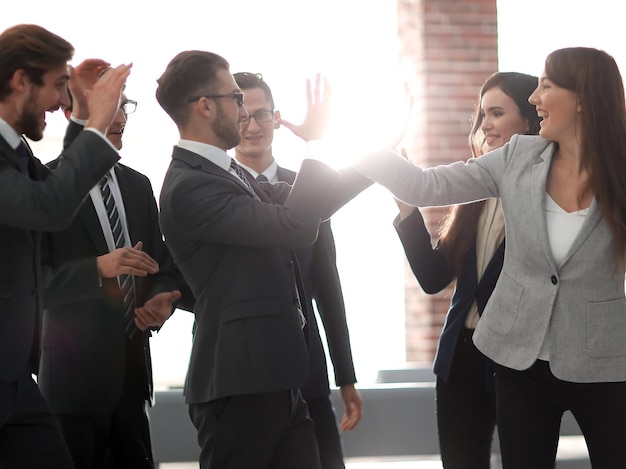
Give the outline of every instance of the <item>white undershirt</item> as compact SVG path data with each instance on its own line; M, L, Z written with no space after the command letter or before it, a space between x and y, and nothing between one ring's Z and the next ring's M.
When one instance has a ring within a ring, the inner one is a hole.
M546 204L545 208L546 214L546 224L548 236L553 257L558 265L563 261L580 230L590 209L585 209L573 212L567 212L562 208L546 193Z
M573 212L567 212L562 208L546 193L545 211L546 213L546 226L552 255L557 265L562 263L571 247L583 224L588 213L589 208ZM550 351L550 331L548 330L538 357L541 360L549 361Z

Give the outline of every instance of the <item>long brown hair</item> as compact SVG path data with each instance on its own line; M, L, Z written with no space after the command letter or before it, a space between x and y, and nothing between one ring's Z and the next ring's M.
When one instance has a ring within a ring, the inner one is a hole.
M472 121L472 128L469 135L469 144L473 157L480 157L484 152L484 136L480 130L484 117L481 107L481 102L485 93L491 89L498 88L514 101L523 119L527 120L529 129L528 134L538 134L540 119L534 106L529 103L528 98L537 87L538 77L514 72L497 72L490 76L481 87L478 97L478 101ZM483 209L485 201L454 206L448 212L442 224L440 232L440 243L453 268L456 277L458 277L462 269L465 256L468 251L476 242L479 219Z
M624 269L624 257L626 249L626 117L625 96L622 78L615 60L606 52L592 48L575 47L556 50L548 55L545 64L545 72L547 77L558 86L574 92L582 108L582 122L580 139L582 163L589 173L589 187L597 201L614 237L614 245L616 260L615 267Z

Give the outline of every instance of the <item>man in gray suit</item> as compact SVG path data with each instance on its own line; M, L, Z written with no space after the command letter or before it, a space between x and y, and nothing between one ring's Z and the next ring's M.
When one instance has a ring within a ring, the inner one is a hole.
M316 469L320 467L313 426L298 388L306 382L308 374L307 347L302 328L305 323L306 305L301 305L297 286L298 274L293 248L310 244L315 240L320 221L329 209L330 196L342 175L319 161L305 159L293 188L285 184L261 186L225 153L240 142L240 122L249 115L243 106L243 97L224 58L210 52L186 51L175 56L158 81L157 100L178 126L181 139L175 147L160 197L162 231L175 262L179 266L195 297L196 326L186 386L186 398L201 448L200 468L286 468ZM371 183L352 170L345 173L341 199L333 201L335 209Z

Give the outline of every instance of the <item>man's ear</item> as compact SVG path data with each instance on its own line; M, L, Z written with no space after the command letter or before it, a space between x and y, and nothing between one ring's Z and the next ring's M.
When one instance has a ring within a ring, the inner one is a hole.
M279 129L281 124L281 116L280 111L276 110L274 113L273 122L274 129Z
M24 69L17 69L14 73L10 80L11 88L18 92L22 92L32 83L29 77Z

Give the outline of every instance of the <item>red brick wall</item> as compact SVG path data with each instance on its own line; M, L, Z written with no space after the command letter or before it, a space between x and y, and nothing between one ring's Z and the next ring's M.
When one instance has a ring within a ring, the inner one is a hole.
M398 25L401 64L415 100L414 126L405 143L410 158L421 166L434 166L469 157L468 136L470 121L480 87L486 78L497 70L497 39L496 0L398 0ZM437 295L425 295L407 265L405 289L406 321L406 359L410 362L432 362L451 295L452 285ZM444 209L423 209L434 243Z

